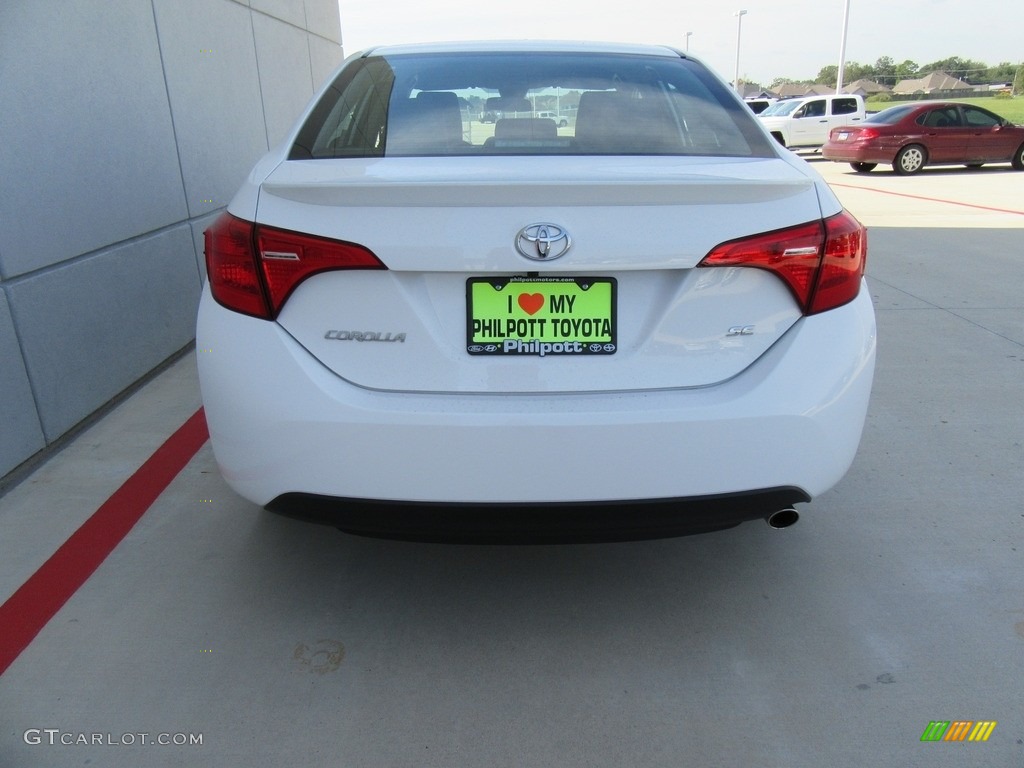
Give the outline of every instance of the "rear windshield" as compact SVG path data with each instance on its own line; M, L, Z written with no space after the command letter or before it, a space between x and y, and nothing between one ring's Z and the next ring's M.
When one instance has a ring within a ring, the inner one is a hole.
M877 113L868 115L865 121L876 124L892 125L897 123L918 107L912 104L910 105L901 105L888 108Z
M698 155L748 157L775 157L772 147L748 110L702 66L685 58L608 54L552 54L535 53L416 54L365 57L349 63L334 81L299 132L289 159L518 154Z

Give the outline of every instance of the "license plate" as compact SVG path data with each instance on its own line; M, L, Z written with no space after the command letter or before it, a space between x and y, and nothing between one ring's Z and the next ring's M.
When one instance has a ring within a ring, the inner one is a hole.
M548 356L612 354L616 351L616 280L608 277L559 277L532 277L468 278L467 283L467 352L471 355L521 355Z
M845 141L849 138L849 133L847 132L840 132L837 137L839 141Z

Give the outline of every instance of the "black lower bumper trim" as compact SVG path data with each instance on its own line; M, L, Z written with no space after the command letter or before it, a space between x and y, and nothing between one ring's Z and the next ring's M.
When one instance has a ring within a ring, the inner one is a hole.
M771 513L811 499L803 490L791 486L739 493L668 499L532 504L508 503L480 504L394 501L344 498L301 493L284 493L265 506L272 512L307 521L330 525L352 534L372 537L450 543L555 543L620 541L664 538L702 533L733 527L745 521L767 518Z

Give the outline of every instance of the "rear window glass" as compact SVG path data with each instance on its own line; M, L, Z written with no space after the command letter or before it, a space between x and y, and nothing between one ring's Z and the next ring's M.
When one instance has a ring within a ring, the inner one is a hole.
M700 64L681 58L609 54L554 54L534 53L416 54L365 57L346 66L311 113L291 150L290 159L518 154L706 155L710 156L773 157L774 152L749 111Z
M850 98L838 98L833 100L832 111L834 115L850 114L858 112L858 103L856 99Z
M990 128L1004 124L1001 118L983 109L970 106L963 106L964 114L967 125L973 127Z
M958 109L954 106L949 106L929 111L918 117L915 121L918 125L931 128L938 128L959 127L961 122Z
M877 113L869 114L865 121L876 124L891 125L896 124L918 107L916 105L903 105L888 108Z

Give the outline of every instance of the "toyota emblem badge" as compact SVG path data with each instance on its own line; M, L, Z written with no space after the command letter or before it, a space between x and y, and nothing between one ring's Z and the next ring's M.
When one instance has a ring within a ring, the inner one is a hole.
M548 223L537 223L525 227L519 231L515 243L516 250L523 256L529 259L537 261L548 261L561 257L571 248L571 239L567 231L560 226Z

